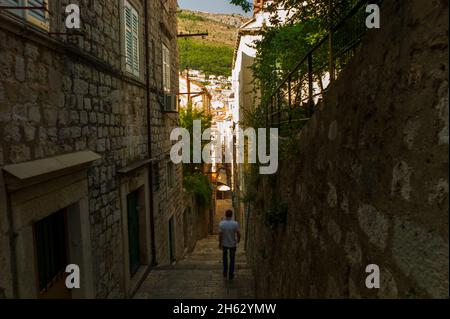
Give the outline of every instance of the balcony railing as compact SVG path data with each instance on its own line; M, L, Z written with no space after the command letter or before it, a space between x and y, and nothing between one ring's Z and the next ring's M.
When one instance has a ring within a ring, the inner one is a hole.
M266 108L266 127L276 127L280 128L309 120L318 104L323 98L330 86L354 55L361 40L365 34L367 29L365 22L367 17L366 6L370 3L378 3L382 1L369 1L357 1L344 17L328 31L326 36L316 43L287 76L283 78L281 82L263 103Z

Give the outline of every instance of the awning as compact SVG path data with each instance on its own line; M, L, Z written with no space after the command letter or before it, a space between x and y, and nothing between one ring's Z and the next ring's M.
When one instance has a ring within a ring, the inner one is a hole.
M43 159L5 166L3 169L8 190L16 190L69 174L85 169L95 161L101 159L101 156L91 151L84 151L82 152L71 153Z

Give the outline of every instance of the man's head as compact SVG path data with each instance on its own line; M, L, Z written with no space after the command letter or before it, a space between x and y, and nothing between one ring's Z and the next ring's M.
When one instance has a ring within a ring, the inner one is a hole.
M233 216L233 211L231 210L227 210L225 214L225 215L227 219L231 219Z

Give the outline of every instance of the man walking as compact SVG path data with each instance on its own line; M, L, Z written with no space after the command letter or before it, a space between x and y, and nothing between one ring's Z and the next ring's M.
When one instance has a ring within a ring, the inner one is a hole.
M223 274L224 278L228 277L231 281L234 277L235 256L237 245L240 241L240 237L239 226L238 222L232 220L233 214L232 210L227 210L225 214L226 219L221 221L219 224L219 246L223 251ZM228 254L229 256L229 264L228 261Z

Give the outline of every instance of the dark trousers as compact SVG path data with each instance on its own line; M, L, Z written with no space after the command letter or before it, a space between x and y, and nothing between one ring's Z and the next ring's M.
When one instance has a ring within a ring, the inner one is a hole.
M228 274L231 279L234 275L235 259L236 250L236 247L233 248L223 247L223 273L225 277ZM229 253L230 262L228 264L228 251Z

